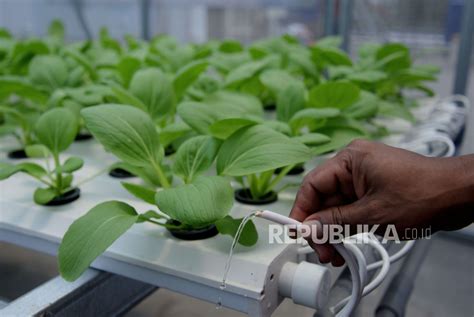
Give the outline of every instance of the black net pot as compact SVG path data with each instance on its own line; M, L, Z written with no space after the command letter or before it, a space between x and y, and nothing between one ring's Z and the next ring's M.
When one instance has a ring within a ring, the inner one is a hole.
M92 134L85 132L81 132L76 135L75 140L76 141L81 142L79 141L84 141L93 139L93 138Z
M173 237L183 240L200 240L210 238L216 236L218 233L217 227L213 224L202 228L190 229L183 229L185 228L179 229L167 228L167 229ZM180 221L174 220L167 220L166 224L177 226L181 225Z
M7 154L8 158L13 159L23 159L28 158L28 157L24 149L16 149L18 150L13 150L11 151Z
M272 203L277 201L278 199L278 195L276 192L272 191L268 193L264 196L257 199L253 198L249 189L245 188L240 188L242 189L238 189L234 192L234 196L237 201L244 204L255 205L263 205Z
M56 197L52 200L45 204L47 206L59 206L67 204L72 202L76 200L80 197L81 192L79 188L74 188Z
M113 177L114 178L121 178L119 179L127 178L131 178L136 176L124 169L120 168L114 168L109 171L109 176Z
M276 104L267 104L269 105L265 105L264 108L265 111L275 111L276 109Z

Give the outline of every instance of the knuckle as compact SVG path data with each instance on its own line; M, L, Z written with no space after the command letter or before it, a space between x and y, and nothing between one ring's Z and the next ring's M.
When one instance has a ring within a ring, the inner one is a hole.
M357 150L366 151L372 146L372 142L367 140L361 139L356 139L352 141L351 141L347 147L349 149L353 149Z
M345 222L345 217L343 211L340 206L336 206L332 208L331 209L331 214L333 223L339 225L343 225Z

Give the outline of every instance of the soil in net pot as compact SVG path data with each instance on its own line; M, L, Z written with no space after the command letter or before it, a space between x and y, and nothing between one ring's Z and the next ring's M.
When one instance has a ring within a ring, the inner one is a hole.
M212 224L206 227L194 229L187 229L183 228L181 229L177 229L167 228L171 235L178 239L185 240L200 240L209 238L217 235L218 231L215 225ZM170 225L178 226L182 224L176 220L168 220L166 223Z
M52 200L47 203L46 206L58 206L67 204L72 202L76 200L80 197L80 189L78 188L74 188L56 197Z
M237 201L245 204L254 205L262 205L269 204L274 202L278 200L278 195L276 192L272 191L261 197L257 199L253 198L249 189L245 188L242 188L235 191L234 196Z
M28 157L24 149L19 149L17 150L13 150L8 153L8 158L13 159L23 159L28 158Z
M121 168L115 168L109 171L109 176L116 178L129 178L134 177L136 176L126 170Z

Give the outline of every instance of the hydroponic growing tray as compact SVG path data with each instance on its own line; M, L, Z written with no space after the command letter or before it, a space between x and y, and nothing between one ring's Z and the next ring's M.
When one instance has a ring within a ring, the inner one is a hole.
M197 241L184 241L174 238L164 229L155 225L145 223L135 226L120 238L101 256L93 263L92 267L125 276L211 302L255 316L269 316L283 299L278 292L278 275L283 264L289 261L298 262L297 245L268 244L268 222L257 218L255 222L260 236L258 243L252 247L237 246L224 292L220 287L232 239L228 236L219 235L209 239ZM148 210L150 206L137 200L121 187L119 179L113 179L105 173L81 186L81 198L68 205L53 207L36 206L32 200L32 193L37 184L26 175L18 175L0 183L0 240L55 255L61 240L70 224L99 202L116 199L130 203L141 212ZM102 170L117 160L103 151L102 146L94 141L75 142L66 155L79 155L85 159L85 164L75 178L79 181ZM259 207L269 209L287 215L291 208L296 190L296 188L281 193L279 201L273 204ZM236 202L230 214L241 218L258 207L241 204ZM416 112L421 120L430 112L431 102L427 103ZM14 147L13 142L3 142L0 155L5 162L6 152ZM317 158L305 166L307 172L322 158ZM287 182L301 181L301 176L289 176ZM393 144L400 140L400 135L391 137L388 141ZM407 132L407 124L398 125L398 130ZM398 124L392 121L392 128L396 129Z

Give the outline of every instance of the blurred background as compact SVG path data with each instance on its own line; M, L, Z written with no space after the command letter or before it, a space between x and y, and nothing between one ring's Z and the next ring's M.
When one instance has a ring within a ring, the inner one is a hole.
M441 68L440 79L431 86L440 97L452 95L463 11L468 0L367 0L347 1L325 0L105 0L0 0L0 28L5 27L16 37L20 38L45 36L49 23L54 19L61 19L66 27L66 37L69 42L97 37L102 26L108 27L111 36L121 39L127 34L148 39L159 33L170 34L182 42L203 42L213 39L231 38L247 43L263 38L287 33L296 36L304 43L310 44L327 35L342 35L345 39L343 47L355 56L361 43L394 41L404 43L410 47L415 61L437 65ZM423 268L417 278L415 290L410 300L407 316L474 316L474 249L471 238L466 236L460 237L445 233L436 235ZM0 242L0 297L13 299L57 274L56 258L21 249ZM160 290L130 312L128 316L231 316L240 314L223 309L217 311L213 305L168 292ZM311 316L310 311L287 302L276 312L275 316ZM474 116L472 112L461 153L474 153ZM472 81L467 83L466 95L474 103L473 62L467 71ZM377 293L383 293L383 288L366 299L370 301L377 302ZM370 315L373 311L362 311L362 316ZM350 5L349 11L343 5Z

